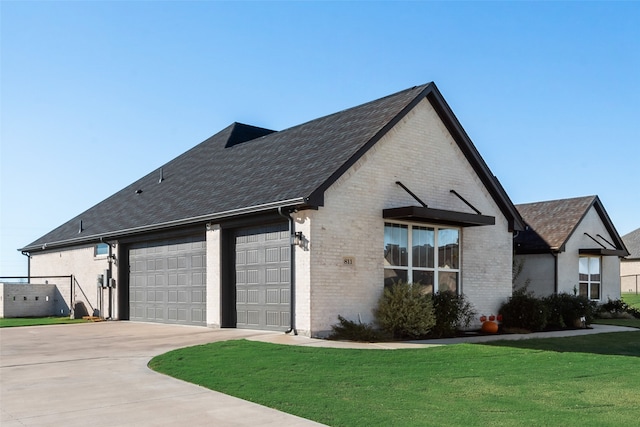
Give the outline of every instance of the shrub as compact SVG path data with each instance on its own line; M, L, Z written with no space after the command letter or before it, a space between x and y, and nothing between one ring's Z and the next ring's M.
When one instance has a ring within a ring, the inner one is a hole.
M619 299L615 300L608 299L608 301L598 307L597 312L597 316L603 318L622 318L626 317L625 314L630 315L636 318L640 319L640 310L636 309L636 308L629 305L625 302Z
M520 289L514 291L511 297L504 303L500 309L503 319L503 327L506 328L522 329L530 331L541 331L546 327L547 311L545 304L539 299L533 296L532 292L528 292L524 289Z
M595 303L591 301L586 297L578 295L572 295L565 293L561 293L545 297L543 301L547 308L547 328L554 329L558 329L571 328L577 326L574 322L584 316L586 324L592 323L596 307Z
M432 295L435 318L435 324L431 331L431 335L438 338L455 336L458 330L468 327L471 321L476 314L471 304L466 299L464 295L459 295L452 291L444 291Z
M435 318L431 296L425 292L424 287L418 284L413 284L402 282L398 282L389 287L385 288L383 293L374 312L377 324L395 338L418 338L426 336L435 324Z
M329 336L328 339L337 340L346 340L362 342L371 342L380 341L381 337L381 333L373 327L373 325L369 323L363 323L358 320L358 323L349 320L339 315L338 317L339 323L331 326L333 331Z

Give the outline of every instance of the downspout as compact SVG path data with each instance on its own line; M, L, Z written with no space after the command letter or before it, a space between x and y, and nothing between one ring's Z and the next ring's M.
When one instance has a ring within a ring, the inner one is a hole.
M293 331L294 335L298 335L297 329L295 327L295 246L293 238L295 231L295 224L293 218L288 214L283 213L282 207L278 207L278 214L284 218L286 218L288 222L290 245L290 288L291 286L290 295L290 328L284 333L288 334Z
M556 252L552 251L552 255L554 258L554 294L557 295L558 293L558 252Z
M109 320L113 320L112 308L113 304L112 276L112 263L113 249L111 244L107 242L108 248L108 276L105 280L108 287L108 297L109 301L108 318Z
M27 283L30 283L31 271L31 258L30 253L25 251L21 251L21 254L27 257L28 258L27 273Z

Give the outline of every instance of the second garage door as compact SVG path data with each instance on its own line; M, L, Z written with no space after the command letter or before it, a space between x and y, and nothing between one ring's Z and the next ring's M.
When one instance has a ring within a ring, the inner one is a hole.
M204 238L199 236L134 244L129 248L129 262L130 268L129 285L130 320L195 325L206 325L206 247Z
M236 327L241 328L272 330L285 330L289 328L290 322L290 240L288 227L286 223L279 225L267 226L238 230L235 234Z

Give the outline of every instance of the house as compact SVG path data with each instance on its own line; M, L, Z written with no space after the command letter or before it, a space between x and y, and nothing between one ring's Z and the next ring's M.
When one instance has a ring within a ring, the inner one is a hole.
M609 217L600 199L596 196L581 197L515 205L527 225L526 230L518 232L514 240L514 266L519 272L516 286L525 286L539 296L544 296L557 293L579 294L596 301L606 302L607 298L620 299L620 257L626 256L628 252Z
M434 83L428 83L278 132L237 122L21 249L30 256L30 276L73 275L74 285L66 293L71 311L81 302L87 310L114 319L289 331L309 336L326 336L339 315L368 322L385 285L395 280L420 281L434 290L451 289L466 295L479 312L494 313L511 293L513 233L525 228L517 210L468 137Z
M634 292L637 294L640 290L640 228L639 228L621 237L630 254L621 260L620 270L621 278L621 292Z

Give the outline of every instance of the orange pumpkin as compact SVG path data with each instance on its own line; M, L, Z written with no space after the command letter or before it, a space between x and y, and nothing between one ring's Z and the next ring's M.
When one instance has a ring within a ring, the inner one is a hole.
M494 334L498 332L498 324L494 322L490 321L485 321L482 325L481 329L483 333Z

